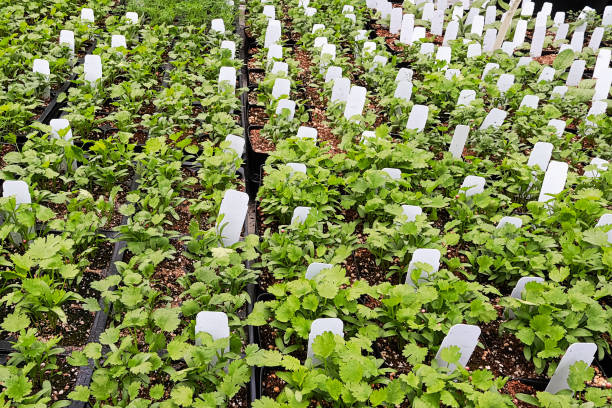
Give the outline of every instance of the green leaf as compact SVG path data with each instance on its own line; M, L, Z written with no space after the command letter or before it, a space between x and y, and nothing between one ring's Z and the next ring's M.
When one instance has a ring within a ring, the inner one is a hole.
M88 387L80 385L75 386L75 390L70 393L69 392L68 398L79 401L87 402L89 400L90 392Z
M569 373L568 377L567 382L570 388L574 391L582 391L586 388L585 382L592 380L594 375L594 369L589 366L583 361L578 361L570 367Z
M414 343L409 343L404 347L403 354L407 359L410 364L414 366L423 362L426 357L428 352L427 348L418 346Z
M84 349L84 352L87 357L95 360L99 359L101 356L102 347L101 344L92 342L87 344Z
M150 397L154 400L158 400L162 398L165 392L164 386L161 384L155 384L150 388L149 393Z
M108 328L100 335L99 342L104 345L110 345L117 342L119 340L120 330L117 328Z
M335 348L336 342L334 334L328 331L320 335L315 338L313 342L312 349L314 354L319 357L326 358L330 356L333 352Z
M459 347L454 345L445 348L440 351L440 357L445 361L451 364L454 364L459 363L458 362L461 357L461 352Z
M570 67L575 58L574 52L570 49L566 49L557 55L553 63L553 67L555 70L564 71Z
M193 390L186 386L182 385L178 385L172 389L171 393L171 397L174 402L180 406L187 407L192 405L193 399Z
M23 329L27 328L30 324L30 320L28 316L22 313L15 312L6 316L1 326L5 331L10 332L18 332Z
M32 389L32 383L24 376L10 376L5 382L6 391L5 391L7 396L17 402L21 402L25 397L29 395Z
M172 332L177 329L180 323L179 315L180 313L180 308L164 308L155 310L152 314L152 317L156 325L162 330L166 332Z
M480 390L484 391L488 389L492 386L493 382L493 375L490 371L486 370L476 370L472 372L472 382L476 388L480 389Z
M89 363L87 358L84 352L82 351L76 350L78 351L73 351L71 355L66 358L67 362L71 365L76 367L83 366L87 366Z

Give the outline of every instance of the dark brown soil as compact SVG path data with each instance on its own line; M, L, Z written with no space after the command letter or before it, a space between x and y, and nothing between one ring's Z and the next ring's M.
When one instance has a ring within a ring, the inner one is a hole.
M249 134L251 145L254 151L260 153L267 153L271 152L275 150L275 145L270 141L261 135L261 129L251 129Z

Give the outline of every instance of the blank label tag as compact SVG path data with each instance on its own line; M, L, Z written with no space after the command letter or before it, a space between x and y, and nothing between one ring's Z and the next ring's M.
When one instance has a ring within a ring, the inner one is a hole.
M220 91L222 92L228 89L235 89L237 76L235 67L221 67L218 80L218 86Z
M305 278L309 280L312 279L320 273L321 271L332 268L333 265L325 263L313 262L308 267L305 274Z
M229 149L234 152L235 152L237 156L241 157L244 152L245 141L243 137L238 136L231 134L226 137L225 141L228 141L230 144L228 148Z
M230 246L238 242L241 234L246 217L249 197L246 193L235 190L227 190L221 203L219 211L219 217L223 216L220 225L218 220L215 227L217 232L221 237L222 242L225 247Z
M435 249L420 248L415 251L409 264L408 271L406 279L406 283L412 286L416 286L412 280L411 275L412 271L417 267L416 263L424 263L429 265L433 268L431 272L421 271L420 277L418 283L422 282L431 276L438 272L441 254L439 250Z
M583 74L586 64L586 60L576 60L572 63L566 82L566 86L578 86L582 78Z
M539 97L535 95L525 95L523 98L519 107L519 109L522 107L528 107L532 109L537 109L537 106L539 102Z
M345 109L344 114L344 118L348 120L357 115L361 115L364 107L366 96L366 88L358 86L353 86L350 91L348 100Z
M302 139L311 139L315 141L317 140L317 136L318 134L317 129L311 127L301 126L298 129L297 134L297 138Z
M394 93L394 97L409 102L411 97L413 85L411 82L407 81L402 81L398 83L396 89Z
M569 346L557 367L545 390L547 392L554 394L562 390L569 389L567 381L570 371L570 367L578 361L582 361L590 366L597 350L597 345L594 343L574 343Z
M533 167L538 166L542 171L546 171L551 157L552 156L553 146L551 143L545 142L537 142L534 147L531 153L527 164L529 167Z
M466 366L474 350L477 345L481 330L478 326L461 324L458 324L451 327L447 335L442 342L435 358L440 367L448 367L451 372L455 370L456 366L445 361L441 357L441 353L443 349L453 346L459 347L461 355L458 363L462 366Z
M459 23L456 21L451 21L447 25L443 41L443 45L448 45L449 41L451 41L456 40L459 28Z
M416 130L420 132L423 131L428 117L428 110L429 112L428 106L424 105L414 105L411 111L407 122L406 129L412 129Z
M288 79L284 78L276 78L273 86L272 93L272 97L279 100L282 96L286 97L290 97L290 91L291 83Z
M470 105L471 102L475 100L476 94L477 93L473 90L469 89L465 90L462 90L460 93L459 98L458 96L457 106L466 106Z
M313 358L314 354L312 350L312 346L316 337L326 332L330 332L336 335L343 336L343 323L341 319L335 318L318 318L312 322L308 340L307 354L307 358ZM317 363L314 360L313 363Z
M297 206L294 210L291 221L291 224L297 222L301 224L306 220L310 212L311 208L312 207Z
M283 110L288 110L289 114L288 118L289 120L293 120L295 114L296 102L292 100L286 99L280 99L277 106L275 112L278 115L282 114Z
M568 165L566 162L551 161L545 174L538 201L541 202L548 202L553 199L553 195L557 195L563 191L567 177Z
M28 184L26 182L19 180L5 180L2 185L3 191L3 197L10 197L14 195L17 207L21 204L31 204L31 196L29 190Z
M402 209L403 215L407 216L407 222L413 222L415 221L417 216L422 214L422 209L420 206L410 205L402 205Z
M347 77L343 77L334 81L332 89L331 102L343 102L341 103L347 102L349 96L350 88L350 81Z
M492 126L498 128L502 125L507 115L507 112L496 108L493 108L487 115L483 121L480 127L481 130L484 130Z
M454 158L461 158L463 151L470 129L470 127L466 125L457 125L451 142L449 150Z
M466 197L470 197L477 194L483 193L486 181L483 177L477 176L469 175L465 177L460 189L460 193L464 193Z
M501 229L504 225L509 224L510 224L517 228L521 228L522 226L522 222L521 218L517 217L508 216L504 216L498 223L498 224L495 229Z

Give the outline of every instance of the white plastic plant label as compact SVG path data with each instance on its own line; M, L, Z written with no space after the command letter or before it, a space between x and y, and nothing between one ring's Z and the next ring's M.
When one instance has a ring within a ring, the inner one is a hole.
M317 129L311 127L301 126L298 129L296 137L300 139L311 139L315 141L316 143L317 139L317 135L318 135Z
M564 189L567 177L568 167L568 163L556 161L551 161L545 174L538 200L540 202L548 203L549 201L554 199L554 195L561 193Z
M211 335L214 340L230 337L230 332L227 315L223 312L207 311L201 311L196 316L195 333L205 332Z
M326 25L317 23L318 24L314 24L312 28L312 32L310 33L314 34L318 31L321 30L325 30L325 26Z
M218 87L221 92L226 90L235 89L237 77L236 68L234 67L221 67L218 79Z
M412 44L412 39L414 28L414 23L415 19L413 14L406 14L403 16L402 23L400 33L400 43L405 44Z
M497 87L500 92L504 93L510 89L510 88L514 83L515 78L514 75L510 74L501 74L498 79L497 83Z
M508 113L505 111L497 108L493 108L487 115L480 126L480 130L484 130L492 126L498 128L502 125Z
M306 9L309 6L310 2L310 0L299 0L298 2L298 6L304 8L302 9Z
M474 195L483 193L486 181L483 177L477 176L469 175L465 177L465 178L460 188L460 194L465 194L466 197L470 197Z
M406 125L406 129L415 130L419 132L423 131L427 121L429 110L428 106L424 105L414 105L412 108Z
M126 12L125 17L127 21L131 24L138 24L139 20L139 18L138 13L134 12Z
M330 332L336 335L343 336L343 323L341 319L335 318L318 318L312 322L308 340L307 354L307 358L313 358L314 354L312 350L312 346L316 337L326 332ZM313 360L313 364L317 362Z
M331 102L334 103L339 102L344 103L348 101L349 94L351 85L349 78L343 77L335 80L334 81L332 89Z
M496 6L492 5L487 7L485 12L485 16L484 23L486 25L494 23L496 19Z
M400 170L396 168L384 168L380 170L384 172L392 179L395 180L400 180L401 178L401 170Z
M586 64L586 60L574 60L570 68L566 82L566 86L578 86L582 78L583 74Z
M542 54L542 50L545 38L546 30L546 26L536 26L534 30L530 50L530 57L540 57Z
M480 10L479 8L471 7L469 11L467 16L466 17L465 25L471 25L473 22L476 16L478 16L480 12Z
M602 21L602 25L605 27L612 25L612 5L610 5L605 7L603 14Z
M421 44L420 50L419 52L420 54L429 56L433 54L435 47L436 46L432 43L426 42Z
M225 27L223 19L213 19L211 22L211 30L212 32L225 33Z
M572 37L570 44L571 49L576 53L580 53L582 50L584 42L584 32L582 31L575 31Z
M358 30L358 31L354 38L356 42L365 41L367 38L367 30Z
M119 47L127 48L127 45L125 36L121 35L112 35L111 38L111 48L121 48Z
M425 27L417 26L413 28L411 44L422 39L426 37L426 31Z
M282 97L286 98L290 96L291 81L290 83L289 79L284 78L276 78L273 85L272 94L273 99L279 99Z
M554 394L562 390L569 389L567 381L570 371L570 367L578 361L582 361L590 366L597 350L597 345L594 343L573 343L568 348L558 365L545 390L547 392Z
M528 65L532 60L532 58L528 56L523 56L525 57L520 57L516 66L517 67Z
M509 224L510 224L517 228L521 228L522 226L522 222L521 218L517 217L508 216L504 216L498 223L496 227L496 229L501 229L504 225Z
M550 16L552 11L553 4L550 2L543 3L543 4L540 12L546 15L546 16Z
M19 180L5 180L2 185L3 193L3 197L10 197L14 195L17 207L21 204L31 204L31 196L29 190L28 184L26 182Z
M587 118L585 122L587 126L592 127L596 127L596 124L589 120L588 117L593 116L604 114L606 112L607 106L606 102L602 101L596 101L594 102L593 102L587 114Z
M313 46L316 48L321 48L328 43L328 41L327 37L316 37L314 41Z
M529 17L532 16L534 10L535 4L534 2L530 2L524 1L522 4L521 12L521 16Z
M462 156L463 150L469 134L470 127L466 125L457 125L454 132L449 149L449 150L453 157L458 159Z
M444 36L443 43L444 46L448 45L449 41L451 41L456 40L459 28L459 23L456 21L450 21L447 26L446 29Z
M548 126L551 126L555 128L555 133L557 137L561 137L562 136L566 126L566 122L562 120L556 119L552 119L548 122Z
M342 78L342 68L337 66L330 66L327 70L325 77L325 83L336 80L337 79Z
M504 41L501 48L503 52L505 52L508 56L512 56L514 52L515 46L513 42L509 41Z
M333 61L336 57L336 45L334 44L326 43L328 44L323 45L321 49L321 67L320 72L322 73L324 72L324 68L329 64L328 60Z
M230 150L236 153L236 155L240 157L244 152L245 141L243 137L238 136L236 135L230 134L226 137L225 141L229 142L230 144L227 150Z
M471 356L477 345L481 330L477 325L456 324L451 327L448 333L443 340L437 353L435 359L440 367L447 367L451 373L456 369L455 364L450 364L441 358L441 354L443 349L453 346L459 347L461 355L458 362L462 367L466 366Z
M315 15L317 11L317 9L312 7L306 7L304 11L304 15L308 17L311 17Z
M89 8L83 8L81 11L81 21L89 23L93 23L95 21L93 9Z
M560 23L558 27L554 39L554 41L561 41L566 39L569 29L569 24L567 23Z
M417 216L423 214L422 209L420 206L410 205L402 205L402 212L405 217L406 215L406 221L409 222L413 222L415 221Z
M610 64L611 59L612 55L612 49L604 48L599 50L595 65L593 74L593 78L596 79L600 78L607 70Z
M480 43L473 43L468 46L467 54L467 58L472 58L479 57L482 53L482 51Z
M291 168L291 170L292 174L297 173L301 173L306 174L306 168L305 164L301 163L287 163L286 165Z
M553 89L552 93L551 91L551 98L558 97L562 99L563 99L568 90L568 87L566 86L555 86Z
M368 144L369 140L374 139L377 137L375 132L373 131L363 131L360 139L360 143L366 145Z
M484 16L478 15L476 16L475 16L473 21L472 24L470 33L474 35L481 36L484 28Z
M385 56L380 55L376 55L373 60L373 65L369 70L369 72L371 72L378 68L384 67L387 63L389 59Z
M590 40L588 44L588 47L592 49L595 52L597 52L600 46L601 42L602 41L605 29L602 27L596 27L593 32Z
M559 11L560 12L556 12L553 19L553 26L557 27L565 22L565 12Z
M86 55L84 61L84 79L88 82L93 86L96 82L102 78L102 68L101 59L99 55Z
M271 44L275 44L281 39L281 25L280 21L275 19L270 19L268 23L265 34L264 44L264 48L270 48Z
M484 66L486 67L483 69L482 79L484 80L484 79L489 72L494 69L498 69L500 68L499 64L495 63L488 63Z
M490 28L486 30L483 41L483 52L491 52L494 50L494 46L497 34L497 30L494 28Z
M552 156L553 146L551 143L545 142L536 142L530 155L527 164L529 167L533 167L538 166L542 171L546 171L551 157Z
M411 82L412 80L413 74L413 70L412 70L408 68L400 68L396 76L395 81L396 82L406 81Z
M400 33L403 17L403 13L401 8L394 8L391 10L390 23L390 28L389 30L391 34L396 34Z
M270 47L268 50L266 61L267 61L267 67L269 67L274 61L275 60L279 60L283 58L283 50L281 45L275 43L275 44L270 45Z
M311 208L312 207L299 206L294 209L291 221L291 225L297 222L301 224L305 222L310 212Z
M597 80L595 87L595 91L592 100L595 101L606 100L610 91L610 87L612 86L612 68L608 68Z
M445 73L445 77L447 80L451 80L455 77L459 77L461 73L462 72L458 69L447 69Z
M354 7L351 5L344 5L342 10L342 14L353 13L354 11Z
M538 83L543 81L545 82L549 82L553 80L555 75L555 69L551 67L547 66L542 71L537 81Z
M276 16L275 9L274 5L264 5L263 12L261 13L269 19L276 19Z
M520 104L519 109L522 107L528 107L532 109L537 109L537 108L539 101L539 97L535 95L525 95L522 100Z
M59 139L62 138L67 141L72 139L72 132L70 126L69 120L62 118L57 119L52 119L49 124L51 128L51 137ZM62 137L60 133L64 135Z
M49 79L50 73L49 63L47 60L43 59L34 59L33 63L33 67L32 69L34 73L38 73L41 74L46 77L47 81Z
M388 1L383 1L379 2L379 6L380 4L379 10L383 19L390 19L390 17L392 10L392 6L390 2Z
M461 91L457 101L457 106L466 106L470 105L471 102L475 100L476 96L476 92L470 89L466 89Z
M596 169L587 171L584 172L585 177L594 178L600 177L600 174L598 170L605 171L607 170L609 163L609 162L603 159L596 157L591 160L590 165L592 166L596 166Z
M72 54L74 54L75 44L74 36L74 32L70 30L61 30L60 33L59 40L59 44L70 48Z
M275 61L272 67L271 72L273 74L279 75L283 73L286 77L288 74L288 64L284 62L280 61Z
M362 55L362 56L366 56L374 54L376 51L376 43L372 41L367 41L363 44Z
M464 12L463 8L459 6L455 6L452 11L451 21L456 21L454 22L460 21L463 17Z
M527 29L527 21L522 19L517 22L514 35L512 42L515 48L521 46L524 42Z
M427 3L423 6L422 11L422 15L421 20L431 21L434 11L434 4L432 3Z
M452 54L451 47L447 46L442 46L437 49L436 54L436 60L443 61L445 61L448 65L451 61L451 58Z
M230 51L231 56L232 60L234 57L235 59L236 45L234 41L226 40L222 40L220 48L222 49L226 49Z
M312 279L318 275L321 271L332 268L334 266L333 265L325 263L313 262L307 268L305 275L305 279L311 280Z
M236 190L227 190L221 203L219 211L219 217L222 220L216 222L215 228L217 232L221 237L221 241L225 247L230 246L239 241L246 217L249 198L247 194Z
M518 299L522 299L522 294L524 290L527 283L532 282L537 282L539 283L544 282L544 279L540 277L523 277L518 280L518 281L511 293L511 297ZM520 229L520 225L516 227Z
M441 36L443 32L444 15L444 11L435 11L432 16L431 19L430 33L437 36Z
M286 99L280 99L276 108L275 112L278 116L282 114L284 110L288 110L289 114L288 118L289 120L293 120L295 114L296 102L292 100Z
M535 27L542 27L546 28L548 15L540 11L540 12L537 13L535 23Z
M352 86L350 90L349 96L347 102L344 112L344 118L348 120L352 118L357 115L361 115L362 113L365 102L367 90L363 87L357 86Z
M417 283L420 283L424 281L430 276L432 276L438 272L441 254L439 250L436 249L420 248L415 250L409 264L406 280L406 284L413 286L416 286L411 277L412 271L418 267L418 264L428 264L431 268L432 271L428 272L420 268L421 269L421 273Z
M403 100L409 103L412 93L413 86L412 82L406 81L401 81L397 83L397 85L396 89L394 93L394 98L402 99Z
M601 216L596 225L596 227L601 227L606 226L612 224L612 213L606 213Z

